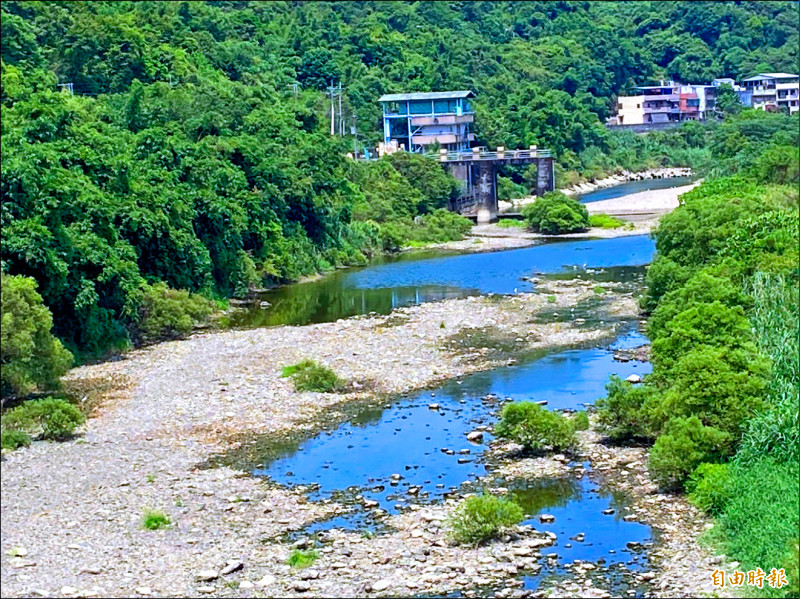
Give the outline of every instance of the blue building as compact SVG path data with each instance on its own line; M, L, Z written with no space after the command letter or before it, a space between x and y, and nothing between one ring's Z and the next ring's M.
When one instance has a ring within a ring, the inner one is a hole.
M441 148L451 151L469 150L471 143L475 138L472 128L474 113L468 99L476 97L471 90L441 92L426 92L402 94L386 94L379 98L383 108L384 143L387 148L395 144L400 148L409 151L421 153L437 142Z

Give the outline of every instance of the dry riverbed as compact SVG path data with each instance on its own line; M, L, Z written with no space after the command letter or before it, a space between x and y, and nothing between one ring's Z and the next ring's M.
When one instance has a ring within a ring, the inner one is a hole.
M513 361L514 353L541 348L565 347L609 337L619 320L637 318L636 302L629 293L610 293L605 299L609 321L593 327L575 321L549 322L538 315L556 310L564 314L596 295L590 280L540 282L536 293L504 297L470 297L400 309L387 316L366 316L317 325L198 334L188 339L131 352L122 360L73 369L65 379L66 386L92 406L93 415L77 440L58 444L39 442L4 457L2 472L2 596L398 596L459 590L470 596L486 584L500 589L500 596L527 597L516 576L522 571L535 571L553 538L524 526L484 548L463 548L446 543L442 523L457 502L410 509L386 520L392 532L369 539L352 532L332 531L317 563L305 570L293 570L285 563L293 547L283 535L345 508L332 502L308 502L302 488L287 489L227 467L201 468L210 458L264 435L276 438L301 431L312 434L324 424L345 420L344 407L355 402L370 402ZM706 590L708 558L688 535L703 521L681 500L654 494L652 487L640 484L625 489L641 500L641 520L664 528L663 567L652 574L654 592L672 595L677 591L668 580L682 580L679 593L689 596ZM316 359L352 382L348 394L295 393L280 369L304 358ZM570 473L566 463L550 457L518 462L511 454L505 467L524 477ZM599 471L631 451L599 447L587 432L582 452L594 457ZM166 512L172 523L166 530L146 531L141 528L142 515L148 507ZM556 594L606 596L582 580L579 589L551 588ZM645 477L642 449L628 466L636 477Z

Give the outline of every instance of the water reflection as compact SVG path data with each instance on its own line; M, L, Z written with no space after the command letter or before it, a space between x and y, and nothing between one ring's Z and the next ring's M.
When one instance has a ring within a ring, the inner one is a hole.
M478 426L492 424L501 405L499 398L509 397L515 400L548 400L548 408L580 409L603 395L603 385L611 372L626 378L629 374L649 372L649 365L636 362L621 363L613 360L613 349L641 345L647 339L632 329L607 347L570 350L450 381L434 391L420 391L398 399L387 407L372 407L359 409L351 419L338 427L310 438L273 446L271 451L253 471L255 475L267 476L282 484L316 485L309 498L316 500L331 498L354 502L357 495L378 502L379 507L393 514L408 501L438 501L462 484L487 474L486 465L479 459L492 435L485 433L484 444L467 443L466 434ZM363 525L363 512L352 515L349 529Z
M388 314L395 308L439 300L488 293L505 294L533 291L533 284L521 278L544 273L574 272L577 268L596 269L641 266L650 263L654 252L654 243L647 235L611 239L554 241L526 248L496 252L472 254L429 252L395 258L382 258L368 267L340 270L318 279L277 288L262 295L251 309L238 311L231 316L229 324L235 327L256 327L288 324L297 325L331 321L360 314L371 313ZM258 307L260 301L270 302L265 308Z

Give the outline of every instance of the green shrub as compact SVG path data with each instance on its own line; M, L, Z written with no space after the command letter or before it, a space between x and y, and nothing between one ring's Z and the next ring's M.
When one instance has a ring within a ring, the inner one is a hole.
M689 500L695 505L706 512L715 516L721 513L730 498L730 489L731 477L729 464L723 464L703 463L698 466L687 480L686 485Z
M36 282L31 277L11 276L0 273L0 317L2 321L0 328L0 393L4 396L11 394L26 395L40 386L53 386L72 364L72 356L50 332L53 322L51 311L42 303L42 298L36 290Z
M682 490L689 474L703 462L715 462L724 456L730 444L730 435L722 431L706 426L695 416L687 418L674 418L669 420L650 451L648 466L652 477L662 488L669 490Z
M649 438L656 433L653 422L658 411L658 406L660 399L658 392L653 386L647 384L636 386L630 384L613 374L606 385L607 396L597 400L596 405L599 429L614 440L622 440L642 438Z
M672 416L697 416L703 423L730 433L733 438L738 438L742 428L748 419L764 407L763 393L766 387L767 361L755 352L719 347L700 346L684 354L668 371L657 367L651 377L663 383L667 387L662 396L663 413Z
M647 324L648 337L653 341L668 334L666 330L667 323L680 313L699 304L710 304L714 302L719 302L730 309L737 306L747 307L752 303L742 289L735 285L729 277L720 275L718 268L707 267L693 275L685 284L663 295L656 308L651 315Z
M46 398L44 399L27 401L4 414L1 421L3 430L14 430L21 431L29 435L37 435L44 439L51 440L57 440L69 437L75 429L85 421L85 416L77 407L63 400L54 398Z
M157 283L153 285L144 285L142 289L142 297L139 309L139 321L133 326L132 337L136 343L146 343L179 337L191 331L195 324L205 321L214 310L214 303L199 295L183 290L169 289L165 283Z
M499 421L495 427L495 433L499 436L522 444L526 449L536 452L541 452L546 450L557 451L572 450L576 444L575 427L571 420L560 414L552 412L533 402L524 401L507 404L502 410Z
M592 214L589 218L589 223L591 227L594 227L608 229L614 229L622 227L626 224L623 221L615 217L603 213L599 214Z
M147 530L156 530L164 528L170 525L170 519L164 512L156 510L146 510L142 519L142 527Z
M482 494L469 497L458 506L448 521L449 537L455 542L461 544L478 544L486 541L494 537L505 528L519 523L525 517L522 508L512 500L487 494Z
M473 226L472 222L467 218L443 208L416 218L416 225L408 230L408 237L414 241L430 243L441 243L463 239Z
M312 391L328 393L334 393L343 390L347 382L338 377L332 370L313 361L306 359L295 365L284 367L282 373L282 377L292 377L296 391Z
M576 431L582 431L590 429L590 423L588 413L585 411L579 411L574 415L573 420L573 426Z
M516 183L510 178L499 176L497 178L497 199L507 201L526 197L530 195L528 189L523 185Z
M0 432L0 447L3 449L14 450L20 447L29 446L31 442L30 436L26 433L20 430L10 429L2 429Z
M548 234L556 234L567 233L584 230L589 227L589 215L585 206L559 192L548 192L531 204L524 206L522 213L531 229L537 232Z
M288 565L294 568L305 568L310 566L315 562L318 557L318 553L314 550L304 550L294 549L287 560Z

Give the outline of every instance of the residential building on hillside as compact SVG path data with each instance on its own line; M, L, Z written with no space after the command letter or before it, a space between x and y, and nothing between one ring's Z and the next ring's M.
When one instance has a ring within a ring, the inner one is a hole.
M469 150L471 143L475 138L472 128L474 113L469 101L476 96L471 90L430 92L399 94L386 94L379 98L383 108L384 148L397 148L420 153L424 152L437 143L440 148L455 151Z
M700 99L695 86L687 85L683 85L679 87L679 120L700 120L701 116L700 109Z
M718 89L724 85L730 86L737 94L742 105L749 108L752 107L752 90L746 89L739 85L731 78L718 78L711 81L714 88Z
M636 96L619 96L617 106L617 124L621 125L626 124L644 124L644 110L643 106L644 100L644 95L638 95Z
M778 110L782 108L788 109L791 114L800 111L800 97L798 92L800 85L798 75L785 73L762 73L742 80L742 87L752 92L752 107L767 110Z

